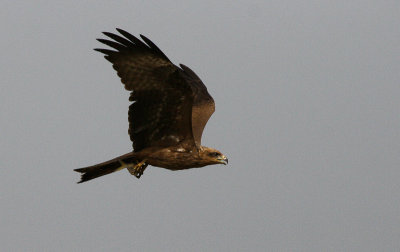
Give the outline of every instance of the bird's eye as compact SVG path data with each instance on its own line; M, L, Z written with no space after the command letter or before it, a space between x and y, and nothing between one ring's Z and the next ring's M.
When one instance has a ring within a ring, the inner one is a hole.
M219 153L217 152L211 152L209 155L213 157L215 157L219 156Z

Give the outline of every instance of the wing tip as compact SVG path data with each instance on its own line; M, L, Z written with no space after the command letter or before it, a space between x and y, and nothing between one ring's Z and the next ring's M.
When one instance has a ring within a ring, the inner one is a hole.
M122 33L126 32L127 33L126 31L118 27L116 28L115 28L118 32L122 34Z

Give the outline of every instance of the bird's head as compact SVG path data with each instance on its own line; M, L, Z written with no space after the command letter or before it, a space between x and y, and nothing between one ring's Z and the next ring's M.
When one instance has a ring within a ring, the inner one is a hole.
M202 159L206 161L210 164L224 164L224 165L228 164L228 158L225 156L219 151L215 149L207 147L202 146L200 151L200 155Z

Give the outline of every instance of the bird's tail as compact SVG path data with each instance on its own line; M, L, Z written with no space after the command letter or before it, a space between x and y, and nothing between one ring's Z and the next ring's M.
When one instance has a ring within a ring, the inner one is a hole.
M134 153L131 152L108 161L102 163L87 167L82 168L74 169L74 171L81 173L81 179L78 183L86 182L87 181L105 175L118 171L127 167L131 172L132 168L136 168L137 164L140 164L140 174L132 174L139 178L142 174L147 165L142 162L135 157Z

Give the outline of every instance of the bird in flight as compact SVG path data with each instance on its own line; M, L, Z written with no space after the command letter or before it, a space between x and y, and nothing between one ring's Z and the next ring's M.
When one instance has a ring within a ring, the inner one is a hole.
M171 170L180 170L201 167L214 164L227 164L228 160L220 151L201 145L201 139L204 127L215 110L215 104L206 87L200 79L193 71L183 64L176 67L154 43L144 36L140 35L142 40L121 29L116 28L120 35L107 32L102 33L112 40L98 39L97 40L113 49L93 49L104 54L105 59L111 62L126 90L131 91L129 100L133 102L129 107L128 117L130 138L133 143L133 151L105 162L84 168L75 169L74 171L81 173L80 183L126 168L133 175L139 179L148 165L165 168Z

